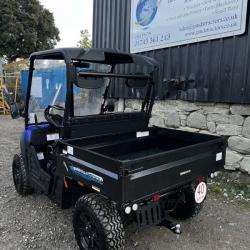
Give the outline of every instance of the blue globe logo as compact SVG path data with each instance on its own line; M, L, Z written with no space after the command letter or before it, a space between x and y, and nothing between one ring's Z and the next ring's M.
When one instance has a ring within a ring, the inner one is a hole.
M157 13L158 8L158 4L159 0L139 0L136 11L136 17L138 24L144 27L149 25L154 19Z

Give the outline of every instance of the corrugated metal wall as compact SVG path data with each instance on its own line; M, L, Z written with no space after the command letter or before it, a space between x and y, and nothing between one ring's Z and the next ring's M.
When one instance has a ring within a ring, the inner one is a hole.
M250 61L249 10L248 8L247 30L244 35L192 44L164 49L143 53L142 54L153 57L161 63L157 81L157 97L161 99L170 98L177 98L192 101L202 101L236 103L250 103ZM129 52L130 36L130 0L94 0L94 14L93 41L94 47L101 48L114 48ZM112 95L116 97L134 97L124 89L120 83L118 86L112 88L113 92ZM175 82L170 80L175 78Z

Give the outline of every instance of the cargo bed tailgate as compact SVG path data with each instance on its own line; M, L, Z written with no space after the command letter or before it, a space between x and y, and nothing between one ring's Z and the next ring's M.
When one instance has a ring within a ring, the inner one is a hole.
M213 172L221 170L225 163L225 153L226 145L225 140L219 137L211 141L194 145L179 149L157 154L152 156L130 161L127 162L128 166L127 176L124 181L124 201L134 201L146 198L158 193L162 193L168 191L170 191L175 188L188 183L200 176L207 176Z

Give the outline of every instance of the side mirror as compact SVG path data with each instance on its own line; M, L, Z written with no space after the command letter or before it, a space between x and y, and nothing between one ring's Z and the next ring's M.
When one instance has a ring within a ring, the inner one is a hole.
M131 78L128 78L126 82L127 87L132 88L141 89L145 87L149 84L149 79L143 78L144 74L142 73L134 73L136 74L131 74Z
M76 87L87 89L99 89L104 87L105 86L105 82L103 77L95 77L94 73L99 73L92 70L87 70L89 71L84 70L86 71L82 71L83 73L85 72L89 73L93 73L93 76L86 76L82 75L81 76L81 71L78 72L77 78L75 84L78 86Z
M12 119L18 119L20 116L20 112L16 104L17 103L12 103L10 106L11 111L11 115Z
M147 80L128 79L126 85L130 88L143 89L141 88L147 87L145 86L149 83L148 82Z
M96 89L103 88L104 84L104 82L103 78L99 78L83 77L79 77L78 76L77 81L75 84L78 86L76 87L87 89Z

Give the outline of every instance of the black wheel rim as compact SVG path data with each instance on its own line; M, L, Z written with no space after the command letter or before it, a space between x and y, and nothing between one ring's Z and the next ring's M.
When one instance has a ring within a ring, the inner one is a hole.
M13 170L13 176L14 184L17 190L21 189L20 188L21 182L22 181L21 170L16 163L14 163Z
M78 226L81 243L82 248L88 250L101 250L101 248L100 235L98 231L97 226L94 220L91 216L89 216L83 212L79 214Z

